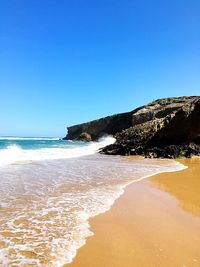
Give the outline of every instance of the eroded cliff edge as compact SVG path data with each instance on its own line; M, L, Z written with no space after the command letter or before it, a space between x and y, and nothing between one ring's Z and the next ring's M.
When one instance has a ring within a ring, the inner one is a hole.
M180 97L159 99L150 103L150 104L140 107L130 112L119 114L82 124L73 126L68 128L68 133L65 139L80 140L95 140L107 134L112 135L117 139L115 143L104 148L99 152L112 155L141 155L149 157L163 157L167 158L188 157L195 155L200 155L200 96L192 96L190 97Z

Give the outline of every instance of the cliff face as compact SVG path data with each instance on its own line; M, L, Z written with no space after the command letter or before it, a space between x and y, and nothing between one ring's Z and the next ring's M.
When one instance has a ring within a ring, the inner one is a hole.
M107 135L114 135L119 132L131 126L132 115L131 112L126 112L128 113L124 113L106 117L86 123L81 124L73 126L67 128L68 132L68 133L64 139L65 140L82 140L84 141L97 140L101 137Z
M169 158L185 156L200 155L200 97L196 96L192 97L186 97L168 98L157 100L147 105L127 113L120 114L83 124L78 125L68 128L68 132L67 139L80 139L82 133L88 134L91 140L95 140L106 134L112 134L116 139L116 143L106 147L101 150L101 153L116 155L142 155L150 157L165 157Z

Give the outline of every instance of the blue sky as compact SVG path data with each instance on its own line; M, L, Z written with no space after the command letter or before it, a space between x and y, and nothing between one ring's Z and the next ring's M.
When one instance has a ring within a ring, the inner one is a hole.
M200 95L200 0L169 0L165 1L155 0L72 0L1 0L0 5L0 135L41 136L64 136L66 132L66 127L75 124L120 112L129 111L154 99L171 96L190 95Z

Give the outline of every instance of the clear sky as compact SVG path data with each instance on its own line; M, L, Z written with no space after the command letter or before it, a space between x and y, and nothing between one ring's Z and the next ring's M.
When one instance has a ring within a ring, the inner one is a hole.
M158 98L185 95L200 95L200 0L48 0L0 0L0 7L0 135L41 136L53 136L64 137L68 126L116 113L128 111Z

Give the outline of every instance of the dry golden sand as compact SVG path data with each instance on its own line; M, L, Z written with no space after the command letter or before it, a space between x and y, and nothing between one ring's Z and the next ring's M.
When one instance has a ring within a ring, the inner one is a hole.
M116 201L109 212L100 215L90 220L91 226L94 236L88 238L86 245L79 250L72 264L64 265L67 267L200 267L200 158L189 159L181 160L181 162L190 168L179 172L159 174L147 180L133 184L127 187L125 194Z

